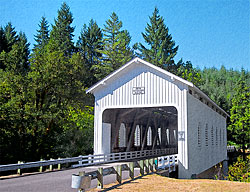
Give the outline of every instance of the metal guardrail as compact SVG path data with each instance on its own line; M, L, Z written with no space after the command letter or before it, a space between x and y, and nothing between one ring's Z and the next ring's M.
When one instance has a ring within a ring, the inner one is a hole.
M110 167L103 167L100 165L97 170L85 173L84 171L79 172L79 174L73 174L72 177L72 183L71 187L75 189L78 189L78 191L84 191L90 188L91 184L91 180L96 179L97 179L97 188L102 189L103 189L104 180L104 176L112 174L116 174L116 179L119 184L123 183L122 182L122 171L129 171L129 177L133 180L135 176L135 171L134 173L135 168L139 168L140 176L142 176L151 172L166 170L170 173L173 171L176 171L176 166L178 163L177 155L175 154L173 155L163 156L159 157L147 158L139 159L131 162L127 162L116 164L110 164Z
M42 167L52 165L56 165L61 164L78 162L78 165L72 167L84 167L88 166L101 164L114 162L131 160L140 158L144 158L162 156L167 155L174 154L178 153L176 148L168 148L166 149L145 150L141 151L124 152L116 153L105 154L91 155L83 156L68 158L51 160L47 160L32 162L23 163L19 164L14 164L0 165L0 172L14 170L31 168L38 167Z
M227 152L233 152L237 151L236 147L234 146L227 146Z
M168 155L170 156L166 156L158 157L158 163L157 168L160 169L164 169L168 168L169 172L174 171L175 171L175 165L179 164L178 163L178 160L177 155ZM173 170L171 170L171 167L173 167Z

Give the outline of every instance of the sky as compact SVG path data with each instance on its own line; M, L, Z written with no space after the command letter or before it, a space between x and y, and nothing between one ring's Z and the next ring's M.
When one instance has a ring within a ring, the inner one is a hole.
M21 31L25 33L32 48L34 43L34 37L42 16L45 16L50 24L54 24L54 20L57 16L57 12L63 2L66 2L70 7L74 20L72 26L75 26L74 41L76 42L80 34L83 24L88 24L92 17L102 29L112 12L115 12L123 23L123 29L127 29L132 37L131 46L137 42L145 43L141 33L145 31L146 24L149 22L149 16L151 16L156 6L159 10L159 14L163 17L171 35L176 44L180 47L174 60L177 61L182 58L185 61L191 61L193 65L202 69L212 67L220 68L223 64L228 69L232 68L238 70L242 68L250 71L250 5L249 0L64 0L0 0L0 26L4 26L10 21L17 31Z

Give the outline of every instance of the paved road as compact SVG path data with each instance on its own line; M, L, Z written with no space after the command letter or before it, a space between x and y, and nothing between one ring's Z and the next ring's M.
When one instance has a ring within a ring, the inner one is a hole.
M0 192L58 192L76 192L77 190L71 188L71 180L72 174L78 174L80 170L81 171L89 172L97 170L97 166L93 166L95 167L78 168L52 172L40 173L28 175L25 175L13 178L9 178L0 180ZM104 184L114 183L116 178L114 174L110 175L104 176ZM91 183L91 188L95 188L97 185L97 181L95 178ZM125 179L129 178L128 175L128 171L123 171L123 176L122 174L123 179ZM139 170L135 168L135 175L139 175ZM112 164L113 165L116 163Z

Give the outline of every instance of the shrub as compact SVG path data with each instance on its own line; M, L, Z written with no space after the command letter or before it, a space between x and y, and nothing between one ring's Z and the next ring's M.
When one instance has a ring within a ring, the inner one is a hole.
M245 162L244 160L243 162L243 157L241 156L238 157L236 162L232 165L229 166L228 179L228 180L232 181L249 182L250 182L250 155L248 155Z

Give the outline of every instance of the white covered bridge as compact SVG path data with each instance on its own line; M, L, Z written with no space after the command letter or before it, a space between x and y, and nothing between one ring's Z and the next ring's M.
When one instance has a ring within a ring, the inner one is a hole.
M194 174L199 174L207 170L217 164L227 159L227 140L226 123L227 113L217 105L207 96L191 83L175 75L141 59L135 58L87 90L87 93L91 93L95 95L94 150L94 154L104 154L116 152L164 149L168 149L169 154L178 154L178 172L179 178L189 178Z

